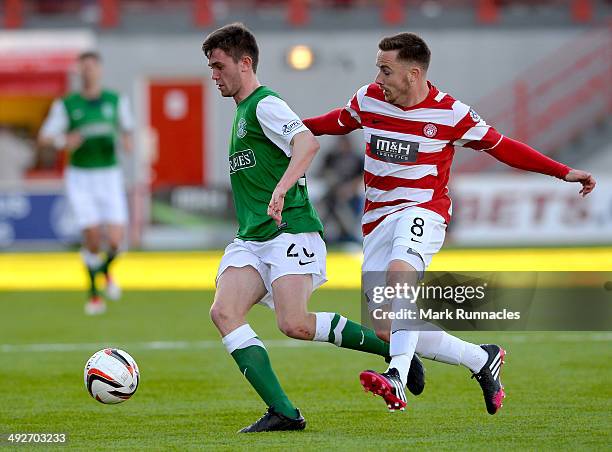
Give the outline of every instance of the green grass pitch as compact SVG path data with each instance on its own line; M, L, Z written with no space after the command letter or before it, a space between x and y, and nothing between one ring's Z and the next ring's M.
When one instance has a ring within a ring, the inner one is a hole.
M384 369L383 359L324 344L299 343L285 338L276 328L273 312L256 306L248 320L268 346L272 363L288 395L304 414L309 424L304 432L239 435L234 432L260 417L266 409L223 348L208 315L212 292L175 291L171 292L129 292L102 317L87 318L82 312L82 292L0 292L0 432L66 432L70 436L66 448L78 450L238 450L247 448L273 450L363 450L406 448L490 450L495 449L607 449L612 442L612 390L610 385L612 353L610 333L464 333L459 336L477 342L498 342L510 351L501 375L508 394L503 410L493 417L486 413L479 386L465 369L424 360L427 370L427 386L419 398L410 395L406 412L388 413L381 399L363 393L357 374L365 368ZM134 398L120 405L108 406L94 401L83 387L83 366L91 354L107 345L125 349L136 359L141 371L141 384ZM318 291L312 298L310 309L340 312L359 320L358 291Z

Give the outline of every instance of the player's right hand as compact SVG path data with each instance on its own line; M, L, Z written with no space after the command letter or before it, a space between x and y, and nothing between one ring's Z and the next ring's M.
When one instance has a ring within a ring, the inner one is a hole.
M80 133L78 132L71 132L66 135L66 148L70 151L72 151L76 149L83 143L83 139Z
M280 226L282 219L282 212L284 205L284 199L286 194L286 190L278 186L277 186L273 193L267 210L267 214L276 222L277 226Z
M128 152L132 152L134 147L133 138L131 134L129 133L124 133L122 136L122 146L124 151Z
M584 197L594 190L596 183L594 177L590 173L581 170L571 169L565 177L564 181L573 182L578 182L582 184L582 188L579 193Z

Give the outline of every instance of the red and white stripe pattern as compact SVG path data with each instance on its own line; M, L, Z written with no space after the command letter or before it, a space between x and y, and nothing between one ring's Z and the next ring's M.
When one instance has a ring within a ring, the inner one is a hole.
M487 125L471 108L428 83L430 90L428 97L420 104L407 108L398 107L386 101L382 89L376 84L366 85L359 89L341 113L339 122L344 126L363 129L366 148L364 180L366 188L366 201L362 223L363 235L367 235L388 216L412 206L417 206L439 213L448 223L451 213L451 203L447 187L455 146L467 147L476 150L488 150L494 148L503 138L495 129ZM390 152L383 152L389 149L396 149ZM377 149L371 148L375 142Z

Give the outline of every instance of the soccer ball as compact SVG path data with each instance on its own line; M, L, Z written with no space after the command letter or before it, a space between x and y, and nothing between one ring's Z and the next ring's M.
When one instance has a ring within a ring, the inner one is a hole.
M84 371L84 381L87 389L91 396L100 402L106 404L115 404L120 403L128 399L136 392L139 382L139 370L135 361L129 354L122 350L111 348L107 348L97 352L87 361Z

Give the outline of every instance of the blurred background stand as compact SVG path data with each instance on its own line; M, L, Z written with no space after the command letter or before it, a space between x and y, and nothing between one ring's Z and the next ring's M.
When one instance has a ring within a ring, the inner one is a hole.
M361 243L361 216L363 211L364 199L363 169L364 161L361 143L355 147L348 136L340 136L335 139L333 146L325 150L319 170L319 177L326 188L324 196L318 202L317 209L325 228L326 242L331 243L344 243L348 242Z

